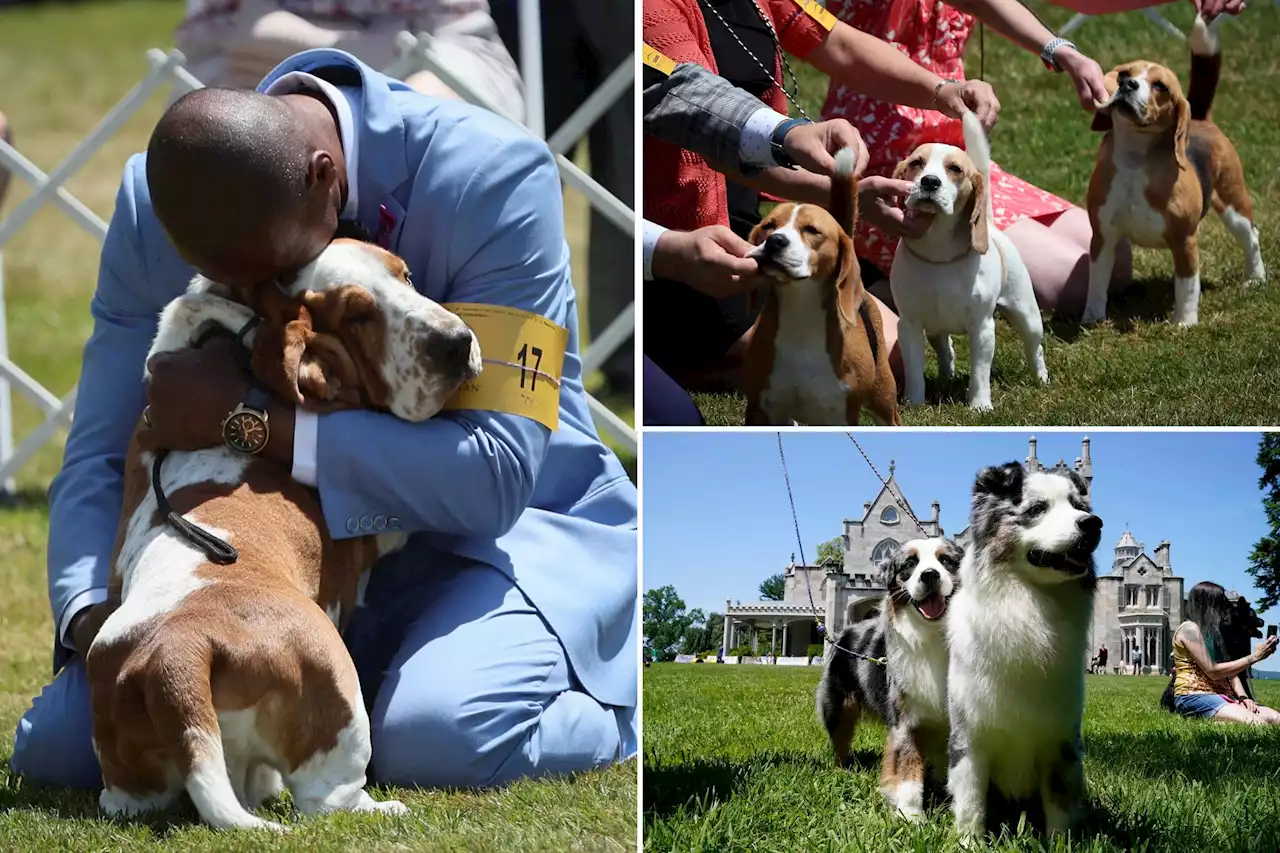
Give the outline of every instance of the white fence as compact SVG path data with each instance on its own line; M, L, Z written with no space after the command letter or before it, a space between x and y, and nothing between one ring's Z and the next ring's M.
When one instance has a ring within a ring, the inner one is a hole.
M184 92L204 86L186 70L181 52L152 49L145 55L151 70L98 124L51 174L46 174L12 146L0 138L0 166L31 184L34 190L0 225L0 485L12 495L17 472L60 430L71 424L75 403L75 388L60 399L9 358L5 312L3 248L43 205L53 203L101 244L108 225L63 186L155 92L170 86ZM634 63L629 56L547 142L557 157L564 183L582 193L590 204L631 237L635 237L635 213L564 156L619 98L629 95L634 81ZM541 36L537 0L520 0L522 74L525 78L528 130L543 139ZM402 78L423 68L433 71L462 98L500 113L437 59L428 35L399 34L399 57L385 73ZM634 303L593 339L582 359L585 378L634 334ZM15 447L12 418L12 392L15 388L33 401L45 419ZM596 424L635 454L635 430L595 398L587 397Z

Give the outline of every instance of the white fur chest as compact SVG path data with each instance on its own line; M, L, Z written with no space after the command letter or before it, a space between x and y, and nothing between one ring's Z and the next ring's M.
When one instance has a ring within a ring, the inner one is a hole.
M931 263L918 256L901 240L895 254L890 284L896 305L901 316L924 329L928 335L969 334L977 317L989 317L994 313L1001 290L1001 264L994 244L984 256L971 253L949 263Z
M760 399L761 406L772 422L791 420L810 425L844 424L846 420L848 389L836 374L827 345L827 316L823 304L823 288L831 285L812 279L805 279L778 286L775 292L778 303L778 325L774 345L774 360L767 387Z
M906 708L917 723L945 727L947 723L947 687L948 653L944 628L939 623L923 626L908 615L900 615L889 624L888 649L889 667L896 689L907 698Z
M1133 163L1118 151L1112 155L1116 172L1105 201L1098 211L1099 224L1104 233L1126 238L1137 245L1149 248L1163 248L1167 245L1164 237L1165 223L1163 212L1153 209L1145 197L1148 180L1146 172L1141 162Z

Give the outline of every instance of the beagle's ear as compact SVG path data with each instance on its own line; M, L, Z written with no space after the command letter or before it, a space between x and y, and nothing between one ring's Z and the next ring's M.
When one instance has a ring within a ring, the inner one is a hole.
M858 267L854 243L849 235L843 233L839 234L838 266L838 276L837 281L842 289L854 275L860 276L860 271Z
M908 168L909 158L901 161L895 168L892 177L895 180L904 180L904 176Z
M975 173L970 176L973 188L971 201L973 208L970 218L970 241L972 250L978 254L986 254L989 247L989 222L987 196L988 189L982 175Z
M1189 101L1184 97L1177 97L1174 108L1175 114L1174 146L1175 160L1182 169L1191 168L1187 156L1190 116L1190 108Z
M1110 103L1119 87L1118 73L1116 69L1104 76L1104 86L1109 96L1107 104L1103 109L1108 109L1107 113L1096 107L1091 124L1091 131L1098 132L1110 131L1113 127L1113 122L1108 108Z

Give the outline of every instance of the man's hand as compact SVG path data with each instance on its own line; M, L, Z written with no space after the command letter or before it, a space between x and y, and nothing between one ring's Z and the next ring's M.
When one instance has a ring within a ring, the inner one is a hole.
M939 111L952 118L960 118L967 110L975 113L984 129L989 132L997 121L1001 107L992 87L983 81L972 80L962 83L946 83L938 89L936 99Z
M755 247L733 233L727 226L711 225L689 232L665 231L655 245L652 266L654 277L679 281L706 295L719 299L751 290L755 284L749 280L758 270L756 260L743 257Z
M1246 7L1245 0L1192 0L1198 14L1208 23L1221 14L1239 15Z
M890 237L908 236L913 237L920 236L915 233L906 234L904 228L904 212L899 204L911 191L913 183L880 176L872 176L860 180L858 186L860 215Z
M783 138L782 147L797 164L811 172L834 177L834 155L843 148L852 148L855 155L854 175L861 175L868 163L869 153L858 132L849 122L842 118L794 127Z
M155 355L148 364L151 378L147 388L148 404L140 437L143 448L189 451L222 445L222 424L231 411L246 398L249 381L238 365L233 348L237 345L228 337L215 337L200 348L178 353Z
M1102 70L1098 63L1089 57L1067 46L1057 48L1054 54L1054 60L1071 79L1076 89L1078 99L1083 109L1093 111L1097 104L1108 101L1110 96L1106 89Z

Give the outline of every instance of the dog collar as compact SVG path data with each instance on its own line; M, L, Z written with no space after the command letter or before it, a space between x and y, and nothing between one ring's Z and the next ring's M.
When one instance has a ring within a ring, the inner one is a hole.
M965 251L951 259L942 261L936 261L925 257L912 249L909 243L904 238L899 241L907 250L911 254L916 258L928 264L935 265L945 265L956 262L972 252L972 250ZM1001 278L1002 282L1007 272L1007 267L1003 251L998 244L994 244L1000 258L1002 271Z

